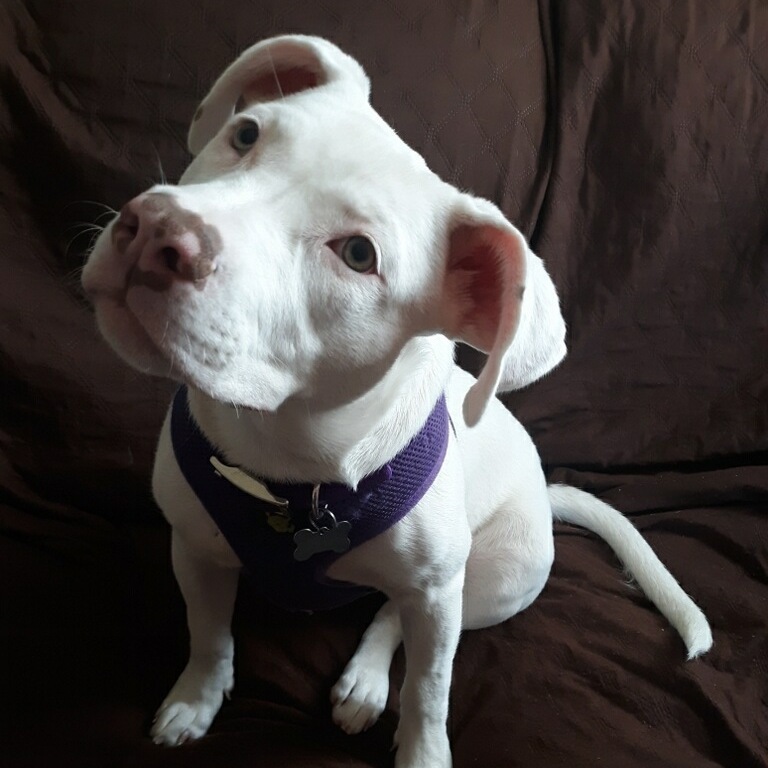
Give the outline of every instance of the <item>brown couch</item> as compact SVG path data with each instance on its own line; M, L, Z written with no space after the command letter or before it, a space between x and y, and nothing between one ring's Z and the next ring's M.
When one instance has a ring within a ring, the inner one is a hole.
M342 0L8 1L0 6L0 475L0 766L25 766L185 766L355 768L387 766L398 710L397 685L382 720L364 736L345 737L330 723L329 691L380 600L310 617L284 615L242 589L236 617L237 686L206 738L173 751L154 747L146 736L153 712L185 662L184 610L170 571L168 529L151 501L147 484L155 437L174 385L141 376L120 363L99 338L77 280L92 234L84 225L107 221L102 203L116 208L164 174L177 179L184 165L186 124L213 77L245 46L276 32L299 31L328 36L361 61L373 79L373 104L444 178L493 200L526 232L558 285L569 330L567 361L543 381L505 400L536 438L551 479L583 486L627 512L712 622L716 646L706 657L686 664L680 638L639 593L626 584L608 547L580 529L557 528L555 567L546 590L531 608L501 626L463 635L456 660L449 726L456 767L766 768L768 757L768 5L760 0L396 0L352 3ZM398 685L405 665L399 653L391 674Z

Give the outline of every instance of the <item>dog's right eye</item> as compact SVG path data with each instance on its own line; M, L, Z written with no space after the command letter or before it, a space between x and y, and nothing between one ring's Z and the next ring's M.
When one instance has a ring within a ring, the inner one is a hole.
M357 273L368 273L375 269L377 258L376 247L366 236L358 235L346 239L341 246L340 256L346 265Z
M245 153L257 142L259 135L259 125L254 121L249 120L241 123L236 127L231 143L234 149L241 154Z

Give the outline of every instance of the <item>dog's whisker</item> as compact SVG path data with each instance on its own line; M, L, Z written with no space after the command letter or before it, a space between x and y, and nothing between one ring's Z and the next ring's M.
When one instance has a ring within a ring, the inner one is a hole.
M110 212L117 213L110 206L104 203L96 201L90 200L77 200L79 201L74 201L68 204L64 207L64 210L76 205L91 205L99 207L105 209Z
M87 249L87 254L90 255L94 248L97 240L99 236L103 230L103 228L93 232L92 236Z
M95 218L95 222L99 222L98 221L108 216L114 218L120 215L118 212L110 208L106 211L105 211Z
M75 236L91 231L95 230L101 231L103 227L93 222L74 222L64 230L68 232L72 231L76 231Z
M80 265L71 270L65 274L64 278L65 282L71 284L75 284L79 282L80 276L84 268L84 265Z
M283 101L285 98L284 93L278 76L277 71L271 51L268 51L269 58L272 70L277 87L281 98Z
M86 229L77 232L67 243L64 250L64 257L66 260L69 256L70 251L72 247L77 240L88 232L93 230ZM93 243L92 239L90 242Z
M86 254L90 254L97 236L104 230L104 227L95 222L73 222L65 231L74 233L65 246L64 253L65 259L69 257L70 250L74 244L79 238L88 234L93 233L85 250ZM107 213L103 213L96 219L103 217Z
M172 376L175 364L175 352L171 349L169 356L169 366L167 376L169 378L173 377Z
M156 156L160 181L161 185L167 185L167 178L164 172L160 155L156 147L154 149Z

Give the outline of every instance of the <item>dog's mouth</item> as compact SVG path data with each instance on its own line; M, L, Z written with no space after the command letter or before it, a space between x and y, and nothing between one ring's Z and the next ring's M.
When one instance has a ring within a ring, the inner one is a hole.
M190 307L188 301L181 301L177 304L169 303L166 296L144 288L122 292L109 292L91 295L100 332L117 354L131 366L142 373L170 379L188 385L205 393L215 399L220 399L221 380L235 362L237 342L232 334L226 313L207 314L205 323L200 322L199 311ZM253 403L242 406L252 408ZM238 400L230 395L229 400Z
M128 304L123 293L95 295L91 297L95 307L98 326L102 335L119 355L133 367L144 373L178 379L174 356L165 346L162 339L156 340Z

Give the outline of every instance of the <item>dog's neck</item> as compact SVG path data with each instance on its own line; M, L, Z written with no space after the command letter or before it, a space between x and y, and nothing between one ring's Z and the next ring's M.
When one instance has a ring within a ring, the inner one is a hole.
M219 448L226 460L261 478L297 482L342 482L353 487L364 477L377 469L403 449L424 423L446 385L453 365L453 344L442 336L416 337L408 342L394 363L378 383L354 401L329 409L314 409L311 401L294 397L272 413L246 410L212 400L198 391L190 389L189 400L194 417L213 444Z

